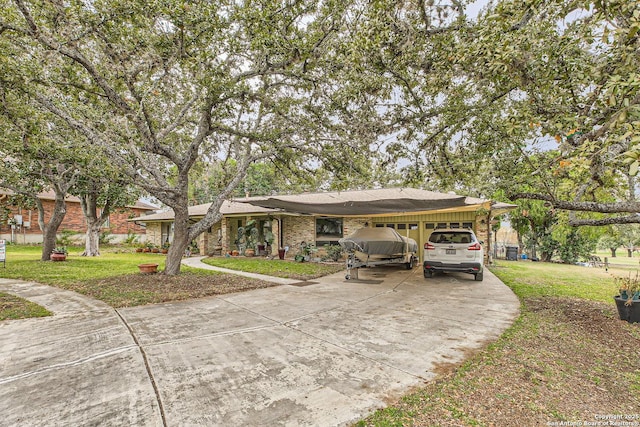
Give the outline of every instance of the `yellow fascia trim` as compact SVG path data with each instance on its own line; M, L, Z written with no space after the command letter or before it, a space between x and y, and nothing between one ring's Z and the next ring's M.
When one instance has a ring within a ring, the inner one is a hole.
M490 202L484 202L486 203L451 208L423 211L400 212L391 214L381 214L347 215L322 215L324 216L347 217L365 217L372 218L389 217L393 217L411 215L428 215L445 213L458 212L466 212L475 211L481 208L490 209Z

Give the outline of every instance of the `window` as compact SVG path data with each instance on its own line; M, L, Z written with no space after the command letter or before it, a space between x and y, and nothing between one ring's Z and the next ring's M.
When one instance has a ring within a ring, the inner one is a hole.
M462 228L467 228L472 229L473 227L473 226L472 222L463 222L462 224Z
M376 228L380 228L384 227L384 224L378 224L380 223L376 224L375 225Z
M395 230L395 224L386 224L386 227L390 228L394 228Z
M435 228L435 224L433 223L426 223L425 226L426 229L433 229Z
M327 218L321 217L316 219L316 246L328 245L333 244L338 244L338 240L343 237L343 218Z
M418 230L418 224L409 224L409 229L412 230Z
M440 229L447 228L447 223L438 223L436 227L436 228Z
M457 222L453 222L449 224L449 228L460 228L460 223Z
M406 230L407 226L406 224L397 224L397 229L400 230Z

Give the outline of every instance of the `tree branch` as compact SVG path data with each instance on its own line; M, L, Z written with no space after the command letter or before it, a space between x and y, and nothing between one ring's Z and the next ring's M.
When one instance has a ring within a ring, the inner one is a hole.
M602 226L616 224L629 224L640 223L640 215L630 215L632 216L617 217L613 217L601 219L569 219L569 225L574 227L585 226Z
M607 213L640 213L640 202L632 201L606 203L594 202L557 200L553 196L536 193L517 193L509 195L509 199L525 199L547 201L554 207L562 210Z

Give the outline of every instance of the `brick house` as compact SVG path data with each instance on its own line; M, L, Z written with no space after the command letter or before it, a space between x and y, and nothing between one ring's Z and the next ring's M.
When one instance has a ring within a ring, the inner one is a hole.
M221 208L223 219L197 238L197 245L201 254L207 255L223 253L236 249L235 244L238 228L246 225L248 221L254 220L257 225L259 236L258 241L264 241L267 235L275 236L271 246L274 254L278 248L289 247L288 256L293 256L303 244L314 244L322 253L322 248L336 243L339 239L362 227L394 227L400 234L416 239L420 248L435 228L471 228L488 249L484 252L488 256L491 243L491 218L511 209L515 206L486 200L410 188L391 189L366 190L260 197L240 198L225 202ZM146 223L148 241L158 245L172 241L173 211L167 211L132 220ZM189 211L192 218L197 221L203 217L210 204L192 206Z
M8 206L10 223L0 222L0 238L17 243L39 243L43 242L43 236L38 224L38 209L27 209L14 206ZM102 228L114 237L113 242L122 241L130 233L138 234L140 242L145 240L146 228L141 224L132 222L128 219L143 216L158 209L157 207L138 201L133 205L120 209L116 209L111 213L107 222ZM83 241L86 230L86 224L79 199L73 195L65 197L66 205L66 215L58 231L68 230L78 233L77 240ZM39 193L38 198L42 201L45 212L45 222L48 221L53 210L55 197L52 192ZM12 193L0 190L0 203Z

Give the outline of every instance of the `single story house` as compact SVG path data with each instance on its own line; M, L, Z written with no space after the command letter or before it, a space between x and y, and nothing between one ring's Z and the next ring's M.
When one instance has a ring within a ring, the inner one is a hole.
M362 227L394 227L400 234L416 239L420 248L424 245L432 231L437 228L471 228L486 247L485 254L490 254L491 219L516 206L487 200L411 188L382 189L311 193L240 198L225 202L221 208L222 220L200 236L197 242L199 252L204 255L220 254L235 250L238 237L238 229L251 221L258 229L258 242L264 242L267 237L273 237L271 247L274 254L280 248L289 248L288 257L298 253L303 245L312 244L321 251L324 246L337 244L339 239ZM161 245L172 241L173 211L167 211L133 219L146 224L148 241ZM199 221L204 215L211 204L205 204L190 207L189 211L192 218Z
M9 210L6 222L0 220L0 239L6 240L17 243L42 243L43 235L38 224L38 209L28 209L17 206L6 205L2 202L14 193L6 190L0 190L0 204ZM103 226L104 230L114 237L113 241L122 241L131 233L138 235L140 240L144 240L146 231L144 225L133 223L129 219L143 216L158 209L158 207L139 201L134 204L120 209L114 209L109 216L108 220ZM59 228L59 232L65 230L73 231L80 234L78 240L83 239L86 232L86 223L78 197L68 195L65 199L66 205L66 213L63 221ZM45 222L49 221L54 208L55 194L51 192L44 192L37 195L42 202L45 212Z

